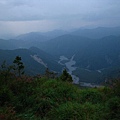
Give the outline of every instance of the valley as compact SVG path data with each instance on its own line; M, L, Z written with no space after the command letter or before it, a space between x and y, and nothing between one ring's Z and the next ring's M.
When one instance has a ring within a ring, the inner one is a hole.
M0 120L120 120L120 0L0 0Z
M79 84L80 86L91 87L100 87L100 85L94 83L82 82L80 78L78 76L74 75L73 71L74 71L78 68L74 65L76 64L76 60L75 62L74 59L75 55L73 55L69 60L68 58L64 56L60 56L60 60L58 62L59 64L64 65L65 65L65 69L67 69L68 73L72 76L73 82L73 84ZM93 72L91 71L86 69L82 69L89 72ZM101 73L101 71L100 70L96 71ZM64 61L64 63L61 62Z
M54 71L60 75L63 69L66 68L68 72L72 75L73 81L73 83L77 84L81 82L81 83L100 84L104 83L106 79L110 79L112 78L119 77L120 76L119 72L120 68L120 33L120 28L118 27L109 28L99 27L100 28L90 29L86 29L80 30L80 29L70 32L62 31L58 30L45 33L40 33L36 32L24 34L17 37L13 39L8 40L0 39L0 65L5 60L10 64L15 56L17 55L21 56L26 67L26 73L30 75L40 74L44 74L45 69L48 68L52 71Z
M73 73L74 70L76 70L75 64L76 62L73 60L75 55L73 55L70 59L66 58L65 56L60 56L60 60L58 61L59 64L61 64L61 65L65 65L65 69L67 69L68 70L68 72L72 76L73 82L74 84L79 84L79 78L76 76ZM66 61L64 64L62 63L62 61ZM67 60L67 61L66 60Z

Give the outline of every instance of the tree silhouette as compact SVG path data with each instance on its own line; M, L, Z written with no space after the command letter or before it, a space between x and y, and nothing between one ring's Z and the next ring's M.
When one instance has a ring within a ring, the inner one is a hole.
M68 73L66 69L64 69L61 76L60 77L61 80L64 81L72 82L73 80L72 81L72 76Z
M23 73L24 75L24 67L23 62L20 61L22 60L20 56L16 56L15 60L13 61L14 65L14 68L13 68L17 73L20 78Z

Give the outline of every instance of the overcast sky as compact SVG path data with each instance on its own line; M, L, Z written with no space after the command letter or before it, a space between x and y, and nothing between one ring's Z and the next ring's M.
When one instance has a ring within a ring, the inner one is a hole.
M16 35L28 32L36 31L45 32L43 31L48 31L56 29L62 29L66 30L75 28L92 27L106 26L109 27L116 26L120 26L120 0L0 0L0 35L7 34L12 34Z

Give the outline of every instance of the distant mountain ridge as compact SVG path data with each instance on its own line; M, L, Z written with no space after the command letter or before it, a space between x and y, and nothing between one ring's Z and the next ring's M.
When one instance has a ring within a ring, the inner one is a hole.
M68 58L69 60L74 54L75 67L77 67L77 69L73 73L79 77L81 81L85 81L89 82L90 81L95 82L100 81L104 81L107 76L113 76L114 73L114 77L118 76L120 74L118 73L120 66L120 27L109 28L105 28L101 27L100 28L90 29L81 30L77 30L68 34L63 34L54 38L44 41L36 40L30 39L32 40L6 40L0 39L0 48L5 50L6 49L16 49L23 48L27 49L30 53L28 58L25 57L25 59L30 59L34 60L34 61L36 65L41 63L43 64L41 64L44 70L47 65L52 70L56 71L61 72L62 68L65 67L65 61L63 61L63 66L62 66L57 62L60 60L60 56L64 56ZM9 55L5 53L5 55L4 54L3 50L0 55L4 56L0 56L2 59L6 54L6 56L10 56ZM32 70L37 72L39 70L35 67L33 68L38 70ZM46 34L47 38L49 36L50 32ZM14 54L10 54L11 57ZM17 55L16 53L15 51L15 55ZM51 35L52 37L52 32ZM6 58L7 59L10 57Z
M112 35L116 36L120 36L120 27L108 27L110 28L104 27L97 27L99 28L89 29L79 29L71 33L73 35L83 36L86 37L94 39L104 38L103 37Z
M40 41L41 42L49 40L49 38L43 35L42 35L38 32L30 32L32 33L28 33L20 35L14 38L17 40L19 40L30 41L28 42L33 41Z
M87 37L92 39L96 39L103 38L103 37L112 35L115 36L119 36L120 34L120 27L96 27L98 28L86 29L78 29L72 32L69 32L61 30L56 30L45 32L32 32L24 34L22 34L18 36L15 38L13 39L22 40L36 41L40 41L43 42L48 40L53 39L60 36L67 34L75 35L85 37Z
M33 32L25 34L19 35L21 36L16 37L16 39L12 39L8 40L8 42L1 40L0 41L0 48L5 49L10 49L25 48L29 48L33 46L40 48L46 45L43 44L45 44L50 41L51 41L52 43L53 39L57 39L56 40L60 38L61 40L61 37L64 39L62 36L70 35L75 36L79 36L80 38L78 39L81 39L81 37L85 38L94 39L99 39L103 38L107 36L120 36L120 27L107 28L103 27L98 27L100 28L88 29L79 29L73 32L68 32L59 30L51 31L43 33L37 32ZM43 43L44 42L46 43Z
M63 35L53 39L44 43L39 45L40 48L49 53L54 55L61 56L59 55L64 55L68 57L71 57L72 55L77 53L79 49L84 50L88 45L88 44L94 41L95 40L84 37L78 36L67 34L65 35Z
M42 42L47 41L54 38L68 33L67 31L59 30L52 30L54 31L42 32L32 32L24 34L22 34L14 38L14 39L28 41L33 41Z

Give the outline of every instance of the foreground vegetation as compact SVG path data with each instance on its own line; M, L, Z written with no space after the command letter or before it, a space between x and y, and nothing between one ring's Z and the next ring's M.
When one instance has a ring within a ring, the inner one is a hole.
M39 76L33 77L22 75L21 69L18 69L18 74L17 75L10 71L5 69L0 71L0 120L119 120L120 118L120 80L118 79L114 80L114 82L110 81L109 85L105 87L95 88L79 88L71 83L70 77L68 74L68 79L62 74L60 78L48 78L47 76L41 77ZM66 82L65 79L66 79L68 80ZM19 67L22 68L23 71L23 67Z

